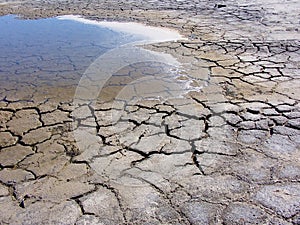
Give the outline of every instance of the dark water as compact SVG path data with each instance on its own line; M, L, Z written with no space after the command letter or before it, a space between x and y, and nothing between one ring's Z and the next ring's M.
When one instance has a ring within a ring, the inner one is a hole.
M25 96L30 96L37 92L37 89L46 89L50 87L69 87L76 86L84 72L95 59L109 50L138 39L130 34L119 33L99 26L83 24L75 21L61 20L55 18L32 20L25 20L19 19L12 15L0 17L0 99L9 98L16 94L16 92L23 92Z

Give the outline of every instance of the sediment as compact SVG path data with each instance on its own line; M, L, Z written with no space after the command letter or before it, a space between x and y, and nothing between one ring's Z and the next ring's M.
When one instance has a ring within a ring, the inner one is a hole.
M168 53L175 57L184 66L181 79L189 80L202 87L199 91L191 91L185 97L168 99L155 99L136 101L117 99L113 102L99 100L93 107L89 104L73 105L76 83L70 87L49 87L46 97L39 94L45 89L33 86L21 93L12 86L1 90L0 113L0 224L300 224L300 108L299 75L300 61L299 2L233 0L222 3L215 1L73 1L0 1L0 15L16 14L25 19L36 19L71 14L84 16L88 19L138 22L153 26L165 27L177 30L188 39L143 46L154 51ZM95 132L95 138L83 148L79 148L73 133L82 126ZM143 65L126 68L120 73L130 80L135 71L146 72ZM74 113L81 110L91 111L91 116L74 119ZM113 80L106 86L108 94L111 88L118 80ZM158 69L153 73L159 75L162 71Z

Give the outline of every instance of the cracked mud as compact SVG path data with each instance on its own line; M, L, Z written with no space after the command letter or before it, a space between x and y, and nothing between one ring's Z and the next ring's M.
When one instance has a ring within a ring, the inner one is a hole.
M282 2L269 0L263 4L258 1L230 0L224 4L217 1L106 1L27 1L0 1L0 15L16 14L32 19L71 14L82 15L95 20L135 21L150 25L175 29L189 39L146 45L145 49L171 54L184 66L175 81L186 82L196 89L178 97L168 82L170 76L158 65L136 64L118 71L106 84L94 105L87 104L75 105L73 99L76 87L84 68L78 68L75 59L62 56L60 66L52 67L51 57L40 59L40 74L34 77L31 58L26 59L29 66L13 73L20 73L19 80L1 80L0 127L0 224L229 224L300 224L300 106L299 77L300 61L299 3L295 1ZM84 143L77 143L73 133L80 128L95 132L94 138ZM63 69L57 71L52 84L37 85L36 80L40 80L57 67ZM134 97L147 93L151 96L167 92L169 96L162 98L139 99ZM0 74L10 73L15 65L10 61L5 68L0 68ZM91 52L84 59L87 64L92 63L98 52ZM73 119L74 113L89 111L91 115ZM144 75L149 75L144 82L131 82ZM29 76L28 80L20 86L20 81ZM156 84L148 89L147 81Z

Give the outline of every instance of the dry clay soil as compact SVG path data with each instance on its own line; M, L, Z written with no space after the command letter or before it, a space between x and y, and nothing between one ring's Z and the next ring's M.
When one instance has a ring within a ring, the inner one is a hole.
M0 0L0 15L16 14L26 18L34 19L70 14L83 15L90 19L140 22L149 25L177 29L186 39L181 41L152 44L144 47L155 51L171 54L186 67L180 79L188 81L195 86L205 83L203 87L180 98L144 100L133 102L116 99L113 103L101 101L94 105L73 103L74 87L49 89L46 96L41 96L39 87L34 85L21 91L11 86L0 87L0 224L221 224L300 224L300 62L300 2L296 0L230 0L221 2L212 0L115 1L75 0L6 1ZM77 131L94 133L93 138L78 143L75 136ZM129 80L134 71L146 71L141 68L133 67L122 70ZM88 110L92 114L74 119L74 114L85 115ZM108 85L106 93L111 93L112 88ZM110 115L119 115L116 120ZM160 73L159 67L154 73Z

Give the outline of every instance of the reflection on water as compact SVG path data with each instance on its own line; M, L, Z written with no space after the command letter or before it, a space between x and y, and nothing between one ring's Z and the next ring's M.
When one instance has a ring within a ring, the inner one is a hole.
M56 18L33 20L23 20L15 18L15 16L9 15L0 18L0 99L15 100L18 98L31 98L36 91L46 95L52 87L56 89L68 87L76 87L82 75L88 66L100 55L111 49L129 42L137 40L137 37L129 34L119 33L107 28L91 25L87 25L79 22L66 20L60 20Z
M56 98L60 101L66 100L71 101L74 96L74 101L84 99L93 102L99 97L103 100L114 100L121 92L125 94L127 99L149 97L147 98L172 97L186 93L180 81L175 79L179 63L172 56L162 53L155 53L136 46L136 44L169 41L175 41L183 38L178 32L161 28L150 27L134 23L100 22L88 20L78 16L63 16L56 18L33 20L22 20L11 15L0 18L0 99L7 101L41 101L52 98ZM128 71L128 74L118 75L119 70ZM153 68L158 70L153 74Z

